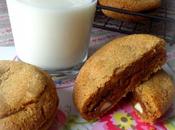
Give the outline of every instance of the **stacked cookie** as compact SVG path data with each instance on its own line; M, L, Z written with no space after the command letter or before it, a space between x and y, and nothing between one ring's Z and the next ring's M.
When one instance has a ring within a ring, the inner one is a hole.
M172 100L175 92L172 80L168 74L165 71L161 70L159 71L153 75L152 76L148 81L146 81L138 86L133 93L132 103L139 116L141 116L142 119L147 122L153 122L157 119L161 117L168 109L172 104Z
M141 12L150 10L155 9L159 7L160 7L161 3L161 0L99 0L99 2L101 5L115 8L126 10L132 12ZM142 17L130 15L125 14L112 11L108 10L102 10L104 14L115 19L131 21L137 21L145 19Z
M0 130L47 130L51 124L54 119L59 101L56 92L55 84L54 83L48 74L31 65L25 63L12 61L0 61Z
M89 58L82 68L76 80L76 84L74 88L74 94L73 96L75 104L80 113L85 119L90 120L96 119L104 115L109 111L124 97L130 92L134 93L133 94L133 103L139 114L146 120L150 121L150 122L155 120L161 116L167 110L171 103L174 90L173 84L168 75L164 72L157 72L162 66L166 61L165 41L155 36L143 34L135 34L116 39L107 44L100 49ZM153 93L157 93L157 89L159 86L161 88L160 93L163 92L162 99L164 101L156 103L157 102L156 98L161 98ZM158 79L169 83L167 87L162 82L158 82ZM150 108L151 105L154 104L154 108ZM149 92L149 89L154 91ZM147 87L144 86L148 86L148 90Z

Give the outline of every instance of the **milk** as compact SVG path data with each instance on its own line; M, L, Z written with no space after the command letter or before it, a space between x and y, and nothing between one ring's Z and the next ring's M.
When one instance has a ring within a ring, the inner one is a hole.
M63 69L67 68L72 67L84 61L87 57L87 53L90 35L91 27L94 15L96 3L96 0L7 0L7 3L12 29L17 54L22 61L27 62L46 69Z

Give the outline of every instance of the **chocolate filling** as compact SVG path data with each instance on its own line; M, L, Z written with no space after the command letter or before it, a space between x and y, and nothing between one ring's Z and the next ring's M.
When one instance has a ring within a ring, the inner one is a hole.
M166 56L165 49L161 46L156 46L155 49L147 53L140 59L135 62L131 65L127 67L124 71L119 74L115 74L115 71L109 82L108 80L108 82L105 83L105 87L99 89L99 90L95 96L90 99L90 100L85 107L84 111L87 118L93 118L104 115L107 112L118 103L119 100L129 92L127 91L132 91L135 87L138 84L143 80L148 77L149 77L149 75L153 73L153 71L165 62ZM102 108L104 103L107 103L105 102L113 104L104 110L100 109Z

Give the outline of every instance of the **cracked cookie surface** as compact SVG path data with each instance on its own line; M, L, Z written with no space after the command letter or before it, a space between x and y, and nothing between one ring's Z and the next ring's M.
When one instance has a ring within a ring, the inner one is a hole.
M46 73L31 65L22 62L10 61L0 61L0 129L7 130L40 130L40 128L45 129L41 127L46 125L45 124L45 123L50 122L53 118L57 108L58 102L58 98L56 92L55 85L51 78Z

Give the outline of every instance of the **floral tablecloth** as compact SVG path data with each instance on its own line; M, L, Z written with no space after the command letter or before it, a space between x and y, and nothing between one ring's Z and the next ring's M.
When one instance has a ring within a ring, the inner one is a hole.
M95 122L88 122L82 119L78 112L76 110L72 100L72 90L74 86L74 79L67 80L61 81L56 81L57 90L60 101L59 107L56 115L55 120L50 130L63 130L61 129L68 130L175 130L175 98L174 103L168 111L164 117L163 117L154 124L145 123L138 117L136 113L132 107L129 103L120 103L118 108L110 114L106 116ZM15 49L13 43L13 39L10 26L6 5L5 0L0 0L0 60L3 59L16 60L16 54ZM90 55L96 50L108 41L109 41L115 37L121 36L122 34L111 32L106 31L94 28L93 27L91 35L91 40L89 50ZM163 68L171 75L175 78L175 45L169 46L168 44L167 47L168 63Z

